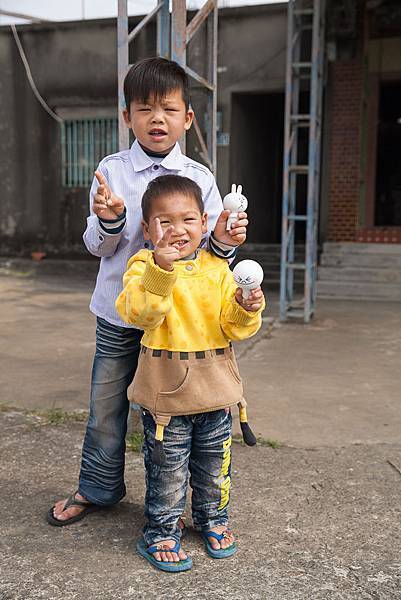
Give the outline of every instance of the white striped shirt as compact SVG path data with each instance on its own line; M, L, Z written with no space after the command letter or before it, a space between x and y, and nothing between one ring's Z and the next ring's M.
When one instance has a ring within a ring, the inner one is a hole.
M105 157L100 163L98 169L105 177L111 189L115 195L124 199L126 210L126 223L120 232L114 234L112 228L107 231L101 227L98 217L93 213L92 207L94 195L99 185L95 177L91 187L89 198L90 215L87 220L87 226L83 235L84 243L91 254L101 258L96 284L90 303L90 310L96 315L115 325L126 327L131 327L121 320L115 309L115 301L122 289L122 280L129 258L144 247L144 242L141 224L142 217L141 200L149 182L158 176L172 173L188 177L197 183L201 188L206 213L208 214L208 229L212 231L219 215L223 209L222 201L213 174L206 167L182 154L178 143L163 160L155 160L144 152L136 140L130 149ZM215 241L211 245L215 253L227 258L233 256L233 250L223 244L216 245Z

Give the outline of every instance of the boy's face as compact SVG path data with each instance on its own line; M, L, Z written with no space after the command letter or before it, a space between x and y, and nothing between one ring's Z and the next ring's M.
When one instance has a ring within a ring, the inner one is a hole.
M185 105L180 88L169 92L164 98L158 99L154 97L149 98L146 103L139 102L135 100L131 102L129 112L124 110L124 118L127 125L132 131L142 146L149 150L159 153L168 153L183 134L187 130L191 127L194 114L192 110L186 110Z
M180 254L180 258L184 258L194 253L199 246L203 234L207 232L207 213L202 215L195 199L191 197L178 193L174 193L155 199L152 203L148 224L142 220L143 231L145 240L151 240L154 246L158 241L158 233L156 223L156 218L160 219L160 223L163 233L170 226L175 227L170 239L169 245L176 247Z

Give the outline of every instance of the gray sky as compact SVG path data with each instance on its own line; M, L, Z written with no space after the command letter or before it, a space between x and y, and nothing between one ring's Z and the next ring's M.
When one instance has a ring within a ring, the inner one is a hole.
M33 16L49 20L59 21L72 20L116 17L117 13L117 0L68 0L68 3L64 0L0 0L0 9L7 11ZM156 4L156 0L128 0L128 11L130 15L147 14ZM284 0L219 0L219 6L227 7L232 6L266 4L279 2ZM28 21L0 15L0 25L4 25L12 23L25 23ZM188 8L198 8L204 4L205 0L187 0L187 4Z

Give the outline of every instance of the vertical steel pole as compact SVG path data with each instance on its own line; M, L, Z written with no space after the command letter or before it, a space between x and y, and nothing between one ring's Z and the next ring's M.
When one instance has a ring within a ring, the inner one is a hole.
M306 257L305 285L304 292L305 297L304 314L304 321L309 323L311 316L312 309L313 281L313 271L315 267L313 263L314 251L314 245L316 241L314 237L315 204L318 200L316 173L318 156L317 135L318 129L317 122L319 61L320 31L320 4L321 0L314 0L313 22L312 35L312 57L310 101L310 119L308 159L309 174L308 178L307 203Z
M292 68L291 73L292 86L291 97L292 95L290 122L290 138L292 142L290 150L290 165L297 165L298 161L298 145L299 129L297 121L293 121L291 117L300 113L300 72ZM297 201L298 177L298 173L289 171L289 209L288 213L290 217L287 228L287 265L295 262L295 243L296 225L297 221L293 218L297 212L296 199ZM291 41L292 61L296 63L300 60L301 50L301 16L294 14L297 4L296 0L292 0L292 37ZM294 299L294 268L287 268L287 304L291 305Z
M186 67L186 5L185 0L172 0L171 31L171 59L175 61L183 67Z
M129 144L129 131L124 121L122 113L125 107L125 103L123 89L123 82L129 66L128 41L128 25L127 4L127 0L118 0L117 36L117 59L118 81L118 108L119 130L119 142L118 146L120 151L128 148Z
M321 150L323 118L323 79L325 64L325 28L326 6L325 0L321 0L320 9L320 20L318 24L319 33L318 79L317 104L317 129L316 152L317 156L316 169L316 187L315 185L316 200L314 209L314 224L313 237L315 241L313 252L313 262L314 266L313 275L311 308L313 313L315 309L317 292L317 273L318 251L318 229L319 209L321 185L320 177L321 169Z
M165 58L169 58L170 52L170 21L169 4L169 0L158 0L158 4L162 6L161 7L157 15L157 55Z
M171 59L175 61L185 69L186 64L186 19L187 15L186 8L186 0L172 0L171 31ZM182 152L185 153L186 149L185 134L179 141Z
M208 79L213 86L213 90L207 92L207 111L208 115L207 124L207 142L209 157L215 177L217 168L217 46L218 24L218 9L216 0L213 10L207 19L207 41Z
M287 313L287 270L288 240L288 226L289 196L290 192L289 187L289 168L291 147L290 144L292 88L292 58L293 48L292 44L293 34L293 1L289 0L287 14L287 48L286 71L285 110L284 137L283 183L282 225L281 254L280 281L280 320L285 321Z

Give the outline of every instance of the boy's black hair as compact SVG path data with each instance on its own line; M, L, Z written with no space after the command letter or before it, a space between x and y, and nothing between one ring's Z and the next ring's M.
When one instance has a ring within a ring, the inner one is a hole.
M202 197L202 192L199 186L192 180L186 177L170 174L157 177L150 182L142 198L141 208L144 221L148 223L152 205L152 202L156 199L176 193L192 198L196 201L201 214L204 214L204 205Z
M153 57L141 60L134 64L128 72L124 80L124 92L126 107L129 113L131 102L134 100L145 103L154 95L159 100L163 98L170 92L177 89L181 90L186 109L189 109L190 102L188 77L184 69L176 62L160 57Z

